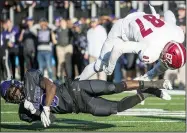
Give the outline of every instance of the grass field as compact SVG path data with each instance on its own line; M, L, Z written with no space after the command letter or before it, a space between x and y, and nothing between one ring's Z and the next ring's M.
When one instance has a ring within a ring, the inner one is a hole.
M31 132L36 131L51 131L51 132L55 131L59 132L60 131L65 132L88 131L86 132L95 131L93 132L102 131L119 131L123 132L128 131L144 132L149 131L165 131L170 132L172 131L185 132L186 127L185 122L186 122L185 115L185 95L172 95L172 101L166 101L153 97L146 99L145 105L138 105L133 108L121 113L107 117L95 117L91 115L87 114L60 114L56 115L57 119L49 128L44 129L40 122L36 122L31 124L20 121L18 116L17 111L18 106L16 105L6 103L1 98L1 131L14 131L18 132L27 131ZM108 99L115 100L119 100L125 96L133 94L128 93L128 94L123 93L117 95L107 96L103 96Z

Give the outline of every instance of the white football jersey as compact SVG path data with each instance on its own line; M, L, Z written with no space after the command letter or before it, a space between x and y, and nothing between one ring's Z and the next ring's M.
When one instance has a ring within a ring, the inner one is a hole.
M184 34L182 30L179 26L173 25L159 19L155 16L151 14L146 14L143 12L137 12L130 14L121 20L122 28L121 32L121 36L124 41L133 41L140 42L143 44L140 56L144 57L153 58L150 60L149 58L149 63L151 63L158 59L162 50L167 43L171 41L174 41L179 43L183 43L184 39Z

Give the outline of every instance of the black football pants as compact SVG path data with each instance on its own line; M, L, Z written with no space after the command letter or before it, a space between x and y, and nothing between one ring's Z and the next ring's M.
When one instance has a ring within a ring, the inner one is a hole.
M88 113L89 113L95 116L108 116L112 114L117 114L115 113L123 111L130 108L131 108L141 102L141 100L142 100L138 94L132 96L126 97L119 101L113 101L103 98L99 96L106 95L116 94L124 91L124 84L120 83L115 83L98 80L84 80L82 81L74 81L72 85L73 92L75 96L75 99L78 105L79 111L77 112Z

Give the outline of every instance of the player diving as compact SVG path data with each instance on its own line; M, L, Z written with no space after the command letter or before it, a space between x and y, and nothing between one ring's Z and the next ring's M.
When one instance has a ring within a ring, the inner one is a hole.
M172 89L172 85L168 80L148 81L130 80L132 81L123 81L119 83L115 83L99 80L81 80L83 81L76 80L72 81L67 78L63 84L57 84L44 76L40 70L30 69L25 74L23 83L19 81L12 79L3 81L0 85L0 89L1 95L4 98L6 102L10 103L19 104L19 108L18 112L20 120L28 122L41 121L44 127L48 127L55 119L54 114L58 114L77 113L87 113L91 114L95 116L107 116L118 113L133 107L145 99L154 96L160 98L168 96L164 93L158 88ZM141 93L126 97L118 101L113 101L105 99L100 96L105 95L110 95L124 92L125 91L130 91L132 90L137 90L141 91Z
M186 49L182 43L184 42L184 34L183 29L176 25L176 20L175 16L172 11L169 10L164 13L164 21L160 19L160 15L156 13L155 9L149 4L152 14L147 14L144 12L135 12L128 15L124 18L120 19L114 24L109 33L107 38L102 47L99 58L94 62L86 66L82 73L75 78L78 80L84 80L88 79L93 75L98 72L104 71L107 75L111 75L113 72L117 61L120 56L125 53L134 53L138 55L140 61L146 64L150 64L158 61L156 65L155 64L153 68L143 75L134 79L135 80L142 80L149 81L162 74L167 70L170 69L172 70L180 68L186 63ZM167 94L169 96L162 99L168 100L172 97ZM142 92L137 91L138 93ZM166 93L166 91L162 93Z
M111 75L114 70L117 61L120 56L125 53L133 53L138 54L139 60L146 64L150 64L155 62L155 61L159 60L157 64L152 69L142 76L135 79L147 80L151 80L155 77L163 73L169 69L177 69L182 67L186 62L186 49L182 43L184 42L184 34L183 29L176 25L176 19L174 14L169 10L164 13L164 21L161 20L159 16L156 12L154 8L150 5L151 10L153 14L147 14L143 12L135 12L128 15L124 18L120 19L115 23L111 29L105 42L103 45L99 58L94 62L86 66L82 73L75 78L82 80L89 79L93 75L98 72L104 71L107 75Z

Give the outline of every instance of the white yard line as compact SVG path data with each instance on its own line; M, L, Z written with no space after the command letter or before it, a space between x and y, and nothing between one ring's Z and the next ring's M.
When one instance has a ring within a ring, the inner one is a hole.
M1 104L1 106L20 106L17 104Z
M147 102L146 104L146 101L144 105L159 105L160 106L165 105L169 105L167 104L176 106L180 105L184 105L185 107L185 103L151 103Z
M186 91L185 93L185 90L165 90L171 95L185 95ZM137 93L137 91L135 90L133 91L126 91L122 93Z
M14 114L19 112L11 111L4 111L6 112L1 112L1 114Z
M164 106L169 104L170 105L176 106L180 105L184 105L185 107L185 103L160 103L162 102L158 103L160 102L157 103L153 102L153 103L148 101L146 102L145 102L144 106L147 105L155 105ZM19 106L16 104L1 104L1 106ZM116 98L112 98L109 100L121 100L117 98Z
M180 117L185 118L186 116L187 115L179 114L174 115L176 114L132 114L128 113L130 114L118 114L116 115L123 116L154 116L167 117L165 116L170 117Z
M98 122L103 123L171 123L182 122L184 121L176 120L170 120L166 121L168 120L161 121L163 120L159 121L161 120L157 121L159 120L155 121L89 121L92 122L96 122L100 123ZM11 122L4 121L0 123L3 124L29 124L25 122L17 122L19 121ZM73 124L87 124L90 122L86 122L82 121L83 122L79 121L80 122L72 121L65 121L61 123L63 123L68 122L66 123ZM54 124L59 124L59 122L54 122Z

